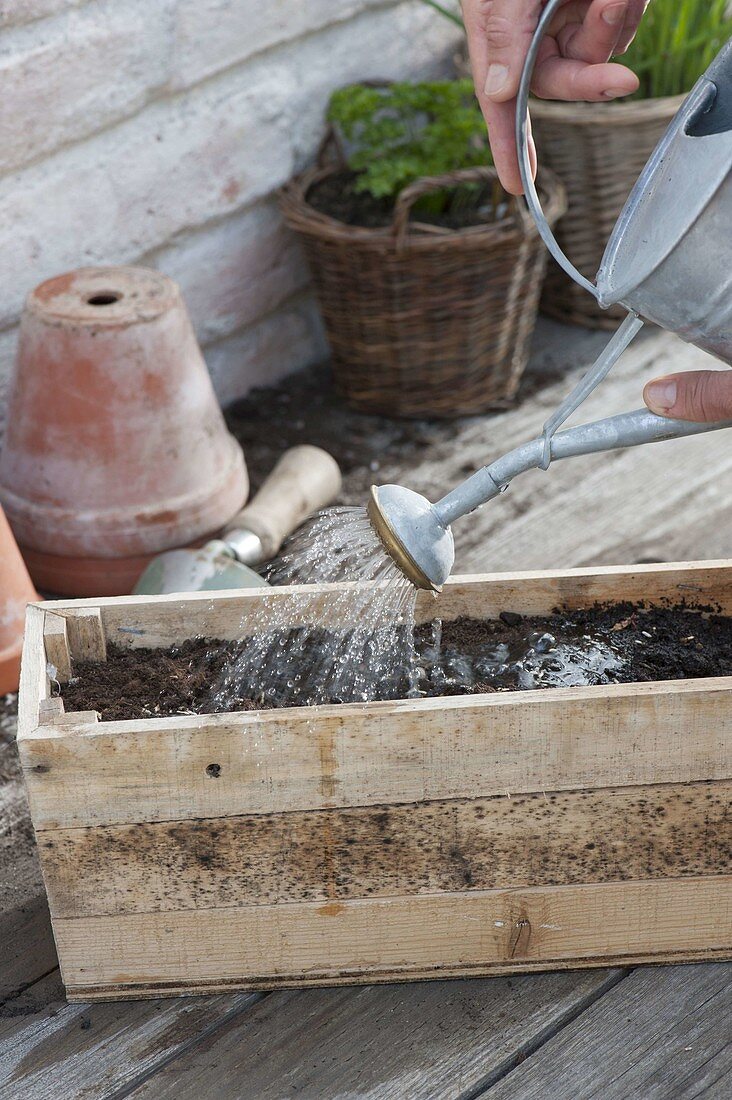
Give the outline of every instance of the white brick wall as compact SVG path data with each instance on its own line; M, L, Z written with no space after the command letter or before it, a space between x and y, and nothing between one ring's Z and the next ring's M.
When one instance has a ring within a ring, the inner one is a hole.
M26 292L45 277L82 264L140 262L161 268L181 283L221 399L230 401L251 387L299 368L325 353L323 333L308 288L308 276L297 243L282 225L273 192L311 159L321 133L327 97L336 86L358 79L434 74L443 69L457 35L453 27L417 0L134 0L0 0L0 394L14 350L16 325Z
M31 22L44 16L50 15L80 5L84 0L0 0L0 27L19 25Z

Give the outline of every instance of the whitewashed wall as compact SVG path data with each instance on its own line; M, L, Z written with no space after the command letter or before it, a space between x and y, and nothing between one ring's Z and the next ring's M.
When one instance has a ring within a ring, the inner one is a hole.
M138 262L160 268L181 283L221 399L228 402L258 383L280 377L324 355L324 342L299 249L280 221L272 193L314 156L329 93L337 86L361 78L433 75L444 69L458 32L446 20L415 0L0 0L0 386L14 354L18 319L26 291L46 277L83 264Z

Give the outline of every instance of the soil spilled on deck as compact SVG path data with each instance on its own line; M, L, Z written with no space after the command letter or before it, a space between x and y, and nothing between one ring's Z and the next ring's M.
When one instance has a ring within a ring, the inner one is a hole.
M378 699L419 698L558 687L656 681L732 675L732 618L679 606L671 608L645 608L639 605L619 604L529 618L506 610L499 619L482 621L466 618L443 622L437 619L415 630L416 670L398 666L380 685ZM110 645L107 663L76 663L74 679L62 688L66 711L97 710L104 721L215 712L215 690L248 643L196 639L168 649L125 649ZM241 683L238 697L229 701L226 710L248 710L278 705L261 699L256 683ZM318 631L309 631L302 662L317 668ZM287 641L295 641L300 632L293 629Z

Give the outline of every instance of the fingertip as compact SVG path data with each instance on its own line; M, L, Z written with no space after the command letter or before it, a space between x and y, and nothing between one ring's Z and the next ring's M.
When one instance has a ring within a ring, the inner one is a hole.
M643 400L649 410L657 415L668 416L676 403L677 397L677 384L675 378L669 377L652 379L643 389Z
M638 76L630 69L624 65L611 62L601 66L608 87L612 87L622 89L622 94L626 95L631 94L638 90L640 83Z
M623 98L636 92L639 86L639 81L636 75L627 67L616 64L609 63L589 66L576 70L574 76L574 91L576 95L591 101L596 100Z
M494 163L501 185L506 192L513 196L520 196L524 194L524 188L517 155L515 149L503 150L497 157L494 151ZM532 140L529 146L529 154L532 178L536 178L537 166L537 160L535 147Z
M513 196L521 196L524 192L523 186L517 162L514 164L504 164L500 166L496 165L496 169L500 183L504 190L509 194Z
M626 94L632 94L638 91L640 84L640 80L637 74L625 66L618 66L625 72L625 81L628 91Z

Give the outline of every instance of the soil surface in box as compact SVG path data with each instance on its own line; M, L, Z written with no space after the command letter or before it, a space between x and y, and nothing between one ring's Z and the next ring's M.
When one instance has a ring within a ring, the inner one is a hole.
M465 618L440 624L439 620L421 626L415 631L416 673L410 677L406 668L397 668L389 683L381 683L377 698L431 697L551 687L593 685L732 675L732 618L680 607L663 609L624 604L537 617L525 617L506 611L496 620L479 621ZM237 698L217 707L214 696L222 678L241 654L244 643L197 639L169 649L123 649L110 645L107 663L76 663L72 680L62 688L66 711L98 710L103 720L126 719L261 708L260 684L240 683ZM303 661L317 671L317 653L323 637L313 630L307 634Z

